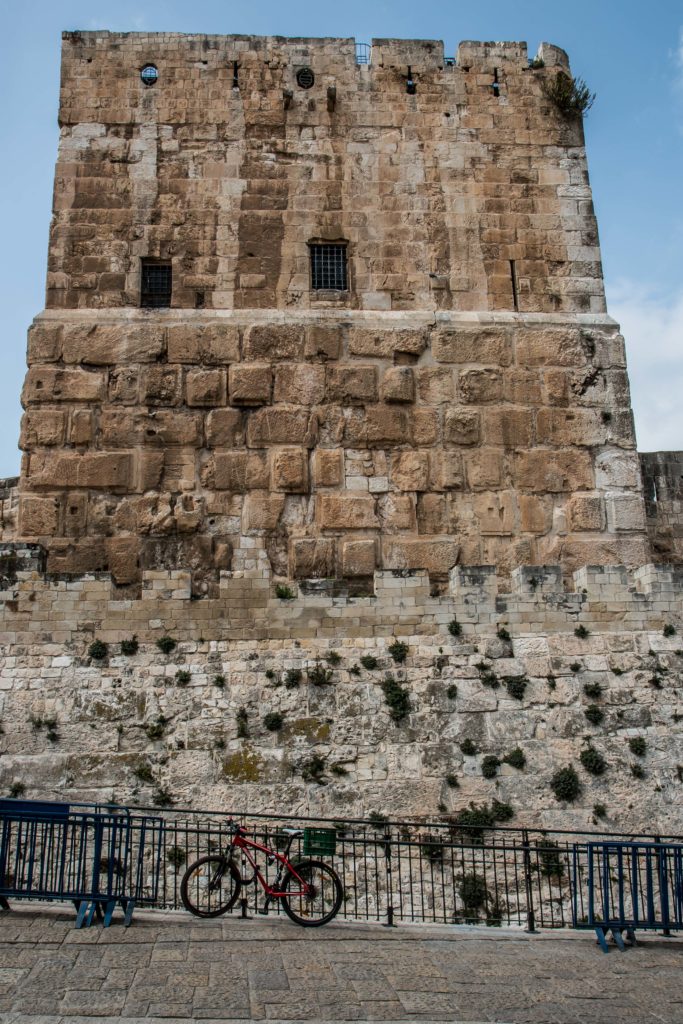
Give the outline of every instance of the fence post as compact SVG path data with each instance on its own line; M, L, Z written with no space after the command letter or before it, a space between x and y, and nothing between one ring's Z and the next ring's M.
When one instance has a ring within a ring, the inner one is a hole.
M667 937L671 937L671 929L667 926L669 922L668 903L668 884L667 873L666 854L662 855L662 851L658 849L656 855L658 880L660 889L660 900L663 924L662 934ZM655 834L654 839L656 844L661 844L661 836Z
M388 827L383 837L383 841L382 845L384 850L387 885L387 896L388 900L387 913L387 920L383 927L395 927L394 918L393 895L393 883L391 858L392 854L391 847L391 834L390 827Z
M523 830L522 835L524 875L527 916L527 926L525 930L529 933L535 933L535 914L533 904L533 893L531 863L529 834L527 830Z

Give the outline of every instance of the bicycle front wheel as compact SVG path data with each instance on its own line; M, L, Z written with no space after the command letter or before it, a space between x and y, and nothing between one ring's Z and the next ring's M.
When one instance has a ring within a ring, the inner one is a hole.
M180 894L184 907L196 916L204 918L218 917L230 910L237 900L241 889L241 875L236 865L221 855L214 854L202 857L188 867L181 881Z
M336 916L341 906L343 898L343 888L341 880L335 871L323 861L308 860L293 865L299 878L289 872L283 882L282 891L289 894L282 897L282 905L289 918L301 926L314 927L326 924ZM302 880L308 887L308 892L304 895L298 895L302 889Z

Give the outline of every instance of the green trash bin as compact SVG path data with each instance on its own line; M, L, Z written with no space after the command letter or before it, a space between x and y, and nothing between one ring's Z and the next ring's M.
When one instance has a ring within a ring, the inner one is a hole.
M307 856L315 855L320 856L331 856L335 854L336 850L337 834L335 829L317 828L304 828L303 854Z

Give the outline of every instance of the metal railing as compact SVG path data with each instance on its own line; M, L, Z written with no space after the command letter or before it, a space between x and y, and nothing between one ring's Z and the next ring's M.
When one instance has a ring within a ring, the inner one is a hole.
M370 64L371 60L371 45L363 43L355 43L356 64L365 65Z
M226 825L229 817L245 825L256 839L268 846L282 849L286 840L282 829L293 824L332 827L337 831L336 853L324 858L336 869L344 884L344 903L339 916L350 920L376 921L389 925L405 922L456 924L478 923L493 926L514 926L527 929L564 927L588 920L588 843L601 840L648 841L678 838L647 835L537 830L456 825L448 823L343 821L313 817L154 809L154 813L163 815L162 864L157 906L180 908L180 881L188 864L203 855L225 849L230 840ZM265 897L256 885L243 889L244 903L235 907L233 913L258 913ZM269 882L277 868L261 861L259 867ZM295 840L289 856L293 861L302 853L301 840ZM248 864L243 873L247 881L253 875ZM279 913L277 902L270 911Z

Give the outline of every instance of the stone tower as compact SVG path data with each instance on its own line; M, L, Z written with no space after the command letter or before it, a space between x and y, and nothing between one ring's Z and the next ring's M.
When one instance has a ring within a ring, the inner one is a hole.
M494 564L503 575L519 564L641 564L649 559L622 338L606 311L598 242L580 118L565 116L547 96L549 83L569 70L565 52L544 43L532 63L524 43L462 43L452 60L438 41L373 40L369 63L358 63L355 40L78 32L63 37L59 146L45 308L30 329L21 444L23 450L18 537L46 548L49 572L109 570L118 585L136 585L144 569L190 569L197 594L211 592L219 571L233 569L238 551L264 549L276 577L370 580L375 570L427 569L436 586L455 564Z

